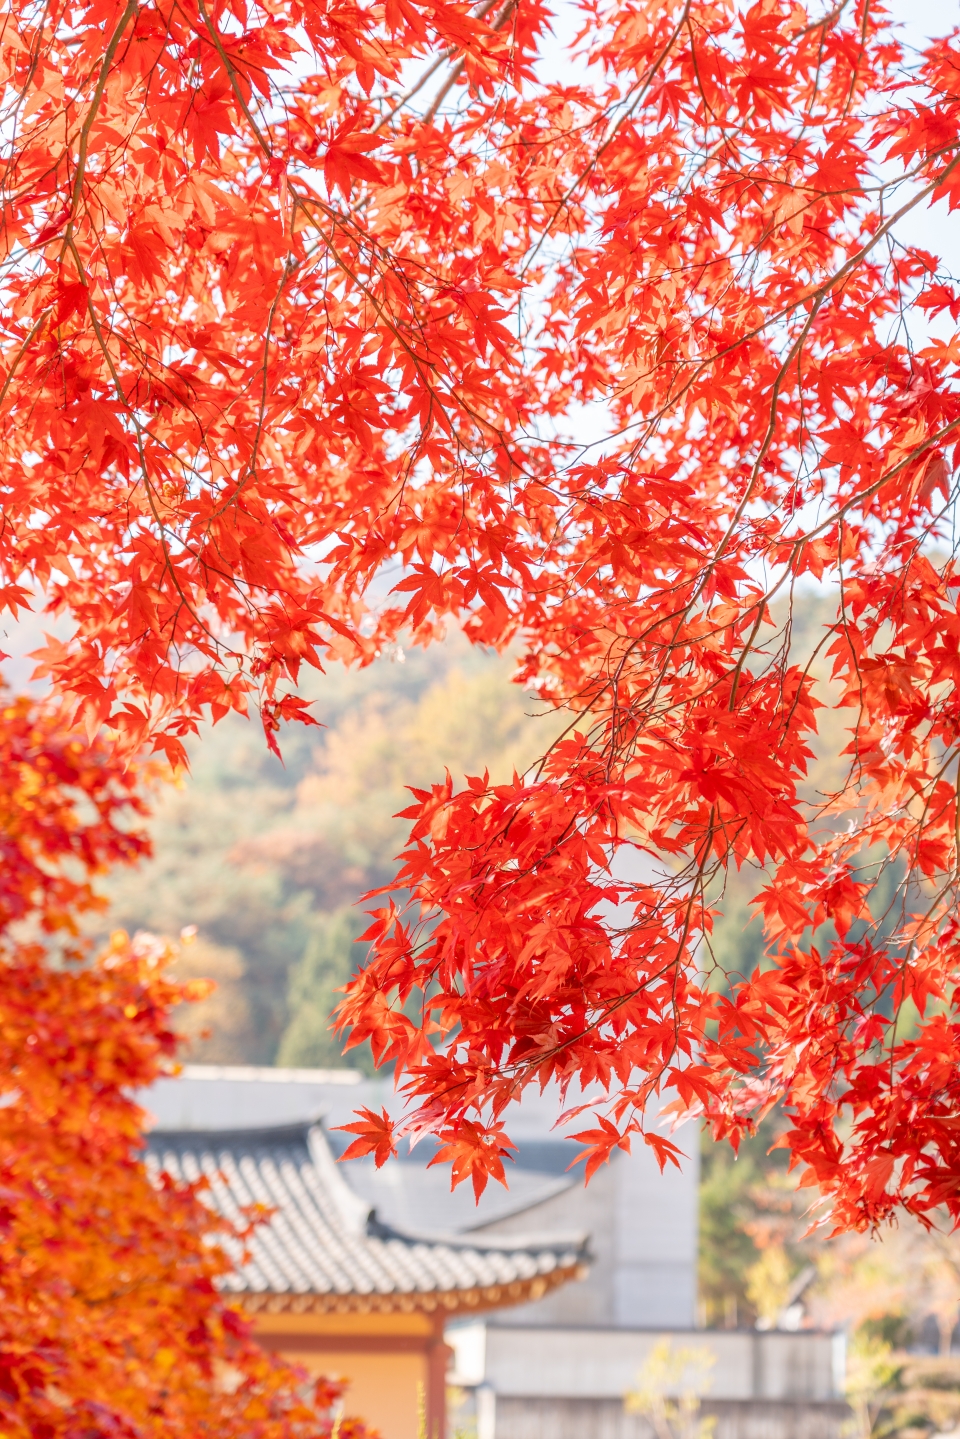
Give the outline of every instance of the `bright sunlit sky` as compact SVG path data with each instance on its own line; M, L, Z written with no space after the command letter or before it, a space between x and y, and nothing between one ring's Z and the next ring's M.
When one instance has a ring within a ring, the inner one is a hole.
M903 26L903 35L907 44L921 48L928 38L945 34L960 23L960 0L886 0L888 10ZM912 215L903 224L902 237L941 254L954 274L960 273L960 212L948 213L945 204L940 204L921 214Z

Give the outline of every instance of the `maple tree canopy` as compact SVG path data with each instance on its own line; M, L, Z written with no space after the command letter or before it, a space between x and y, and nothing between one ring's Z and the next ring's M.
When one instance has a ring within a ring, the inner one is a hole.
M163 945L117 933L95 963L79 964L78 919L97 904L91 881L107 864L131 861L147 850L146 836L130 823L139 807L133 771L118 764L108 745L79 737L56 709L0 695L0 1067L4 1079L0 1108L0 1420L10 1439L157 1439L173 1433L214 1433L227 1439L330 1439L341 1386L310 1383L264 1352L250 1337L248 1323L219 1295L215 1281L233 1266L220 1239L242 1248L243 1232L216 1219L202 1200L205 1182L186 1186L148 1173L139 1154L143 1116L129 1094L169 1070L176 1043L169 1012L192 991L165 978ZM370 1439L362 1423L346 1419L336 1431L346 1439ZM59 964L52 964L43 935L60 937Z
M960 289L935 256L902 240L903 217L960 201L960 48L955 37L906 53L878 2L583 0L580 69L549 48L543 0L262 0L11 0L2 22L4 294L0 435L2 601L13 611L42 589L63 624L40 664L93 736L103 730L121 757L153 744L175 761L197 720L257 703L271 742L281 721L307 714L296 684L303 663L367 662L405 630L424 643L452 618L479 644L517 647L520 681L568 712L569 728L535 771L492 789L483 776L416 794L395 904L382 900L369 963L343 1000L342 1022L395 1065L412 1101L410 1125L437 1133L457 1177L501 1175L507 1105L528 1082L600 1081L610 1097L583 1131L593 1164L637 1136L655 1090L734 1138L777 1101L791 1119L786 1140L843 1225L870 1225L902 1206L960 1212L958 945L960 643L951 527L960 421ZM771 960L748 976L711 974L711 906L725 871L754 864ZM851 734L837 791L815 804L801 790L822 703L840 711ZM793 610L817 586L830 617L804 653L793 640ZM367 1115L356 1146L390 1153L392 1125ZM584 415L606 421L605 444L577 443ZM652 1126L644 1135L666 1161L675 1143ZM815 694L814 660L833 675Z

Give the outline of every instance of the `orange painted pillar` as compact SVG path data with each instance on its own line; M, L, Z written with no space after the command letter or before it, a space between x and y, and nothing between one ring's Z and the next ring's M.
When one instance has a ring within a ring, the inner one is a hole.
M427 1348L426 1439L446 1439L446 1429L447 1405L446 1401L447 1373L451 1350L444 1340L444 1322L442 1316L436 1316L434 1330Z

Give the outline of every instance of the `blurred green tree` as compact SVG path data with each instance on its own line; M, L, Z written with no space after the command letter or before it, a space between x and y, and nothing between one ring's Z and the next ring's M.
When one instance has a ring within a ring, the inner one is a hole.
M364 927L363 915L354 908L344 908L318 917L302 958L291 972L288 995L289 1021L278 1050L277 1064L294 1067L336 1067L344 1063L340 1043L330 1029L330 1016L337 1002L337 992L357 966L358 952L355 942ZM364 1045L350 1051L346 1061L370 1074L375 1071L369 1046Z

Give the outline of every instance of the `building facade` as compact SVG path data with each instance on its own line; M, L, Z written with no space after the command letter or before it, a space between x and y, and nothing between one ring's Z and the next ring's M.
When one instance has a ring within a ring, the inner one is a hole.
M494 1239L436 1239L408 1235L380 1221L346 1183L318 1123L306 1122L257 1128L185 1129L154 1128L149 1137L147 1163L181 1181L207 1180L211 1205L219 1214L242 1227L258 1210L262 1218L245 1241L223 1240L233 1268L223 1285L252 1319L261 1344L315 1373L349 1377L349 1406L389 1439L443 1439L446 1419L446 1384L450 1355L444 1327L455 1318L537 1300L575 1277L586 1261L585 1240L524 1242Z
M426 1140L378 1170L372 1159L348 1162L339 1168L350 1189L372 1207L381 1221L406 1232L520 1240L540 1234L589 1234L591 1261L586 1277L529 1307L504 1313L497 1322L680 1329L695 1327L699 1158L696 1134L691 1125L689 1152L680 1170L670 1165L662 1174L650 1149L640 1141L629 1154L618 1150L585 1186L582 1165L570 1166L579 1148L555 1128L562 1107L559 1096L528 1091L509 1117L509 1131L517 1147L514 1164L507 1164L509 1189L491 1182L477 1204L469 1184L451 1191L447 1166L428 1167L435 1150ZM226 1129L320 1119L333 1153L342 1153L349 1139L336 1128L351 1122L360 1106L395 1111L399 1104L388 1080L366 1080L354 1071L290 1070L238 1067L186 1066L180 1077L158 1082L142 1099L161 1127Z
M311 1132L325 1183L346 1211L363 1214L364 1242L422 1246L422 1254L476 1255L455 1285L444 1290L438 1271L423 1269L418 1284L360 1308L304 1299L263 1279L243 1289L243 1301L255 1314L263 1342L320 1370L354 1375L351 1407L378 1425L385 1439L416 1439L416 1392L428 1394L429 1439L443 1426L443 1365L457 1397L453 1425L482 1439L654 1439L648 1422L623 1403L655 1341L706 1352L712 1373L701 1406L715 1421L715 1439L838 1439L845 1418L842 1341L827 1333L710 1332L696 1329L698 1143L691 1126L687 1159L662 1173L642 1141L628 1154L618 1150L585 1186L576 1148L558 1132L559 1097L528 1092L508 1119L517 1150L506 1188L490 1183L477 1204L468 1184L451 1192L447 1166L428 1166L436 1148L424 1141L378 1170L371 1159L335 1164L349 1140L337 1127L350 1123L360 1106L394 1111L399 1104L388 1082L367 1080L352 1071L187 1067L179 1078L159 1082L141 1098L162 1131L218 1131L221 1155L225 1134L258 1125L301 1125ZM490 1278L493 1255L517 1267ZM405 1393L403 1414L393 1412L390 1393ZM320 1241L305 1235L300 1253Z

